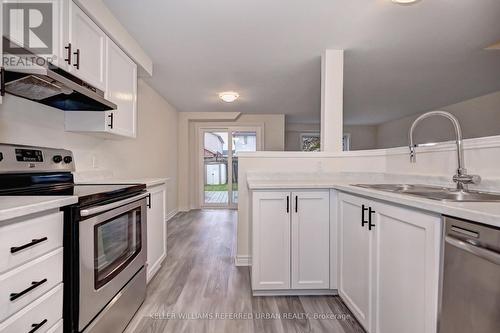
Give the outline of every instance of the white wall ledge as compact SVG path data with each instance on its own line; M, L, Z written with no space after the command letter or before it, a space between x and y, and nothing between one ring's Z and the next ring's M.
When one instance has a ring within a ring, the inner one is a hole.
M395 148L339 152L331 153L333 152L285 152L269 151L247 152L239 152L239 158L344 158L376 156L405 155L409 154L408 147L397 147ZM473 138L464 140L464 149L466 150L490 148L496 148L500 147L500 136L490 136L492 137ZM417 155L421 154L446 151L451 151L456 150L456 146L455 141L439 142L432 146L417 147Z

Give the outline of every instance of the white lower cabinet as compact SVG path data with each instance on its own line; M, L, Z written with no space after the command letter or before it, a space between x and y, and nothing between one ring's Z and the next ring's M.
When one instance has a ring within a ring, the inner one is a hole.
M252 289L257 291L288 290L329 289L329 249L329 231L330 215L329 190L291 191L257 191L253 192L252 207Z
M252 288L258 290L269 290L290 289L291 284L290 277L291 256L290 249L290 245L291 241L290 236L290 192L255 192L253 195L253 225L252 236L253 240L252 269Z
M435 333L437 329L437 315L441 229L442 220L440 216L347 194L340 193L338 206L339 236L339 294L366 330L371 333Z
M166 190L165 185L159 185L148 188L149 194L147 216L147 265L147 281L149 282L153 276L157 273L160 268L162 263L166 256L166 239L165 204Z
M63 213L53 210L42 213L0 222L0 333L35 332L62 332L62 327L57 327L62 323L63 295Z
M329 246L330 242L329 227L330 216L329 197L329 191L311 191L309 192L296 192L292 193L293 197L292 226L291 231L292 247L292 289L328 289L330 285L329 280Z

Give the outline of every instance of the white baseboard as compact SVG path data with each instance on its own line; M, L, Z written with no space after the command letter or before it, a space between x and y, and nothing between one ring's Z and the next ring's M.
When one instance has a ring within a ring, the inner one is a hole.
M174 210L173 210L166 215L165 221L167 222L175 216L178 212L178 210L176 209Z
M151 269L149 266L149 262L147 265L147 283L149 283L152 278L156 275L161 267L161 266L163 262L166 257L166 255L163 255L159 260L151 266Z
M253 296L319 296L338 295L338 290L332 289L319 289L315 290L253 290L252 293Z
M251 256L249 255L237 255L235 258L235 265L238 266L251 266L252 260Z

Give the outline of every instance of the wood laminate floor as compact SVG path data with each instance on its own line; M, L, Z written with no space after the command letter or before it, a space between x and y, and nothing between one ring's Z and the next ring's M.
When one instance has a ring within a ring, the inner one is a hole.
M251 295L249 271L247 267L236 267L233 263L237 212L233 210L197 210L179 214L168 223L167 256L161 269L148 286L146 299L127 329L127 333L186 332L235 333L258 332L286 333L291 332L319 332L342 333L364 332L342 301L337 296L277 297L255 297ZM318 320L314 316L322 316Z

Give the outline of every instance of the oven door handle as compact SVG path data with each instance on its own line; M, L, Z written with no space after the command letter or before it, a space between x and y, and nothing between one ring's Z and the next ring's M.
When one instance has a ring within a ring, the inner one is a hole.
M446 236L445 239L446 243L482 258L495 264L500 266L500 253L495 252L491 250L475 245L468 243L451 236Z
M146 198L148 195L148 193L142 193L142 194L129 198L108 204L87 209L80 210L80 215L84 217L93 215L107 211L139 200Z

